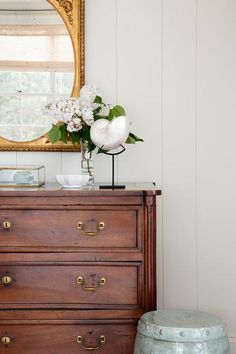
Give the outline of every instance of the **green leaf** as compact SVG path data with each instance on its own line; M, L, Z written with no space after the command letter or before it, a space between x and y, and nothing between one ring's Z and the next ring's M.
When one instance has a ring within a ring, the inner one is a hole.
M101 148L99 148L99 151L98 149L97 154L100 154L108 152L106 151Z
M91 142L89 142L88 147L89 152L91 152L96 149L96 145Z
M121 106L119 105L117 105L111 109L112 112L115 117L124 116L126 115L125 109Z
M97 106L97 108L93 110L94 115L97 115L99 112L100 114L100 112L102 108L100 105L98 108Z
M112 109L111 109L107 118L109 121L112 121L115 116Z
M137 142L143 142L145 141L141 138L137 136L132 133L130 133L129 136Z
M128 144L134 144L137 142L131 137L129 135L125 143Z
M53 144L57 142L61 139L61 133L60 126L54 125L53 126L48 133L49 137L49 138L52 143Z
M61 136L60 140L66 144L67 144L67 128L66 124L64 124L60 126Z
M126 144L135 144L137 142L141 142L145 141L132 133L130 133L126 141Z
M85 140L89 142L91 142L90 131L90 127L88 128L83 130L83 137L82 135L83 140Z
M79 132L72 132L71 135L71 141L73 145L80 144L80 141L81 137Z
M94 103L100 104L104 103L102 101L102 99L100 96L96 96L94 100Z

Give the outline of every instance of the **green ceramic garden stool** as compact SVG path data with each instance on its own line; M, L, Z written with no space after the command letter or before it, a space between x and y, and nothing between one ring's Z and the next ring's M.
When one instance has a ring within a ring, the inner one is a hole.
M225 326L221 319L217 317L204 312L196 311L174 310L159 310L145 313L141 318L138 325L138 332L136 337L134 354L230 354L229 344Z

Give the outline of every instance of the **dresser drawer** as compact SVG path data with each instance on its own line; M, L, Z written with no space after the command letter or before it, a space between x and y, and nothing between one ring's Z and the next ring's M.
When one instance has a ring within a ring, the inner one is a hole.
M139 208L135 210L129 209L120 210L104 209L98 210L0 210L0 248L9 247L23 248L26 250L32 248L41 248L54 249L73 248L78 250L82 248L96 248L97 250L106 248L110 249L123 248L136 248L137 244L138 222L139 222L138 213Z
M82 354L89 352L108 354L132 354L133 352L136 329L136 325L123 323L121 324L116 324L99 324L77 325L24 325L0 325L0 336L1 340L0 349L0 354Z
M5 265L0 266L0 305L4 305L10 308L19 307L24 307L31 304L34 308L41 307L47 308L62 307L80 307L99 306L105 308L110 305L136 305L138 302L138 291L139 265L132 264L116 265L35 265Z

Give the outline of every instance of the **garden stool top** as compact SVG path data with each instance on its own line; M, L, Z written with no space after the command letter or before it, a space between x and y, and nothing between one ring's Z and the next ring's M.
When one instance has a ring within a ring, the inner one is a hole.
M205 312L185 310L159 310L145 313L139 321L138 330L139 333L147 337L164 341L179 342L203 342L215 340L227 336L225 325L220 318Z

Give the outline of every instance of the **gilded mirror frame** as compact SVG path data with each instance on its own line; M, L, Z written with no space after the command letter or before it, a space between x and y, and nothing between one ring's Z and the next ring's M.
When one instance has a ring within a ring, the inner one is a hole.
M74 83L72 91L72 96L78 96L80 89L84 84L84 76L85 78L84 69L85 54L84 37L85 0L44 0L49 2L58 12L64 21L70 35L72 42L74 54ZM67 152L80 151L80 145L75 146L70 143L66 144L62 143L51 144L48 140L47 134L32 141L22 142L14 142L0 137L0 151L37 151L64 152L69 151Z

